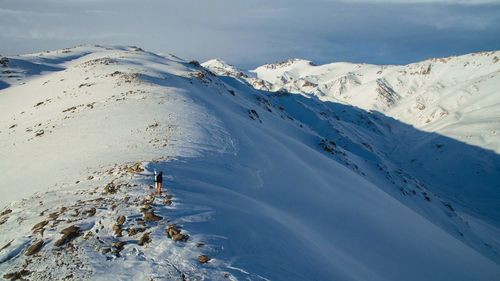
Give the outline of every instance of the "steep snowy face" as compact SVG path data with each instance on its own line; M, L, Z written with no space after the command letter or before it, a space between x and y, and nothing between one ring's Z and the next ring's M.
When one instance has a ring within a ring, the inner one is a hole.
M0 168L2 200L0 215L0 271L10 278L19 277L32 280L132 280L487 280L494 280L500 273L498 226L494 205L499 195L494 189L499 180L495 173L500 165L498 155L453 139L424 132L382 114L308 96L258 90L275 87L273 83L236 69L218 60L209 62L211 71L173 56L161 56L132 47L83 47L10 58L7 66L20 76L3 78L5 88L0 93ZM284 79L299 80L297 86L314 89L323 81L306 79L302 70L313 71L319 67L301 59L265 67L269 73L284 68L288 73ZM352 64L327 66L340 76L330 87L342 87L345 95L365 82ZM461 176L481 182L482 193L472 192L467 181L463 187L475 201L462 201L452 196L442 196L438 187L449 188L448 182ZM375 84L383 90L381 95L397 104L403 95L392 86L390 79L381 77ZM164 194L154 194L150 175L156 170L164 173ZM441 161L450 162L449 169L460 175L439 175L431 179ZM457 170L462 159L468 159L469 170ZM339 69L348 66L353 68L343 75Z
M14 85L2 91L0 95L0 118L2 122L0 140L2 144L0 168L2 172L2 205L47 187L80 180L78 176L89 170L119 162L135 162L169 157L197 155L203 150L204 138L210 138L211 131L219 122L190 100L183 85L195 72L182 63L134 48L82 46L63 50L9 58L8 68L17 75L16 81L6 80ZM168 80L168 88L160 84Z
M420 129L439 133L472 144L491 149L500 154L498 110L500 103L500 96L498 92L500 85L500 51L479 53L449 58L432 59L404 66L384 66L344 63L334 63L317 66L308 61L295 59L275 64L264 65L251 71L256 77L247 79L250 84L259 89L278 91L282 90L293 93L312 94L325 101L341 102L369 110L377 110ZM207 68L212 69L210 64L203 64Z
M418 176L418 178L432 185L433 191L441 195L450 197L470 207L481 214L499 221L500 215L497 206L500 199L498 172L500 168L498 157L500 153L500 94L500 51L471 54L457 57L434 59L404 66L384 66L344 63L335 63L316 66L305 60L291 60L286 62L259 67L252 71L257 77L243 79L257 89L279 92L297 93L309 97L316 97L323 101L352 105L370 111L377 111L418 129L430 133L424 136L396 128L392 128L391 136L398 136L392 140L397 146L384 149L384 154L400 166ZM449 139L483 148L479 150L465 148L457 151L458 147ZM211 70L210 65L203 65Z

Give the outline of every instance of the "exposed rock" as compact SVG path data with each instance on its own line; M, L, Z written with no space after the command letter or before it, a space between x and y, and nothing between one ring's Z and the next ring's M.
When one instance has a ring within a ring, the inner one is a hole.
M37 240L30 245L25 252L26 257L27 256L30 256L35 254L39 252L42 248L44 244L44 241L40 239L38 240Z
M84 62L77 66L85 68L93 66L102 65L106 65L115 64L116 62L116 60L110 58L104 57L105 58L100 58L89 60Z
M401 97L391 86L385 79L378 79L376 80L378 87L377 86L378 99L379 99L388 107L390 107L394 105L397 101L401 99Z
M0 248L0 252L1 251L7 248L11 245L14 240L13 238L11 241L10 241L6 244Z
M201 255L199 256L198 257L198 261L202 264L204 264L210 261L212 259L209 256L205 255Z
M118 258L120 255L121 250L122 252L124 245L125 247L125 242L121 241L117 241L113 243L113 247L115 248L113 251L113 255L117 256Z
M47 220L43 220L45 221L42 221L36 224L32 227L32 231L35 232L42 232L43 235L43 228L50 222Z
M148 211L144 212L144 220L147 222L151 222L160 221L158 220L164 219L160 216L158 216L154 214L154 211Z
M0 216L2 216L12 213L12 210L10 209L6 209L0 213Z
M62 246L69 242L75 238L81 235L81 231L80 228L74 225L72 226L71 226L62 230L61 232L63 235L63 236L53 244L56 246Z
M57 219L59 217L60 213L58 212L54 212L50 214L49 213L48 217L53 220Z
M144 233L141 237L138 243L138 245L142 246L146 244L151 242L152 240L149 234L150 233Z
M115 236L120 237L122 236L122 229L120 225L114 224L113 227L113 231Z
M154 203L154 198L155 200L154 196L149 196L149 198L144 198L141 203L141 204L146 205L150 205Z
M3 217L0 217L0 225L2 225L6 222L8 222L6 221L10 218L7 216Z
M167 235L171 238L173 235L178 234L180 233L180 229L175 225L174 224L170 224L170 226L169 224L166 230Z
M200 67L201 66L199 62L195 60L193 60L189 62L189 64L196 67Z
M7 67L9 62L9 59L6 57L1 57L0 60L0 66L5 67Z
M96 208L91 208L91 209L83 211L82 214L87 215L89 217L91 217L95 215L96 213Z
M130 173L139 173L144 171L144 168L142 168L140 163L137 163L131 166L126 167L126 171Z
M111 182L107 184L104 189L105 193L110 194L115 194L117 191L119 187L117 186L112 182Z
M337 144L333 141L326 139L324 139L320 141L319 145L322 147L324 151L333 155L337 154L341 154L345 156L343 152L338 149Z
M181 233L181 230L175 225L172 224L168 226L166 232L168 237L175 241L182 241L184 242L188 240L189 236Z
M107 247L104 247L103 249L102 247L100 251L102 255L103 253L104 255L111 252L111 248Z
M148 210L152 209L152 206L149 204L144 205L143 208L142 206L140 210L142 211L140 212L150 211Z
M80 233L80 228L78 226L74 225L73 225L71 226L70 226L64 229L59 233L67 235L78 233Z
M432 66L430 63L427 67L427 68L422 67L421 74L426 75L430 74L431 72Z
M205 78L206 74L204 72L198 71L196 73L195 71L194 77L195 77L200 80L203 80L201 79Z
M118 250L120 251L123 250L124 246L126 243L122 241L117 241L113 243L112 246Z
M252 109L249 109L248 111L248 115L251 119L256 120L257 120L262 123L262 120L261 122L260 117L256 110Z
M443 202L443 205L447 207L451 212L455 212L455 211L451 204L447 202Z
M188 240L189 236L181 233L177 234L176 234L172 236L172 240L174 241L178 241L185 242Z
M83 238L86 240L87 240L94 236L93 232L91 231L87 231Z
M172 199L166 198L164 201L164 205L169 206L171 206L173 202Z
M24 269L16 272L15 272L4 274L3 277L4 278L8 280L19 280L24 278L22 277L29 275L30 273L30 271Z
M117 225L121 226L122 225L125 223L126 219L126 218L125 216L122 216L118 217L117 221Z
M135 228L129 228L128 230L128 234L129 236L133 236L140 232L144 232L145 230L145 228L139 227Z
M41 129L35 132L35 137L38 137L43 135L44 134L44 130Z

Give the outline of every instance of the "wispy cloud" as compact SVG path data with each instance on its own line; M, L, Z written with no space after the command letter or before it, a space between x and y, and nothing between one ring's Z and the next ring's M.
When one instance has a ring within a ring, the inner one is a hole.
M356 0L352 1L334 0L254 0L250 1L216 0L207 1L191 0L147 0L143 1L123 0L2 0L0 11L0 53L19 53L58 48L84 43L139 45L152 51L173 53L182 57L202 60L214 57L221 57L233 63L251 67L261 63L292 57L304 57L319 62L338 60L379 63L405 63L429 57L444 56L482 50L500 49L500 0L453 1L443 0Z

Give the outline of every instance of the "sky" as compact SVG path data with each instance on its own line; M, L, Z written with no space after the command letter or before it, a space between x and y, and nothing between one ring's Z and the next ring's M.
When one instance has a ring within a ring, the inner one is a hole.
M500 49L500 0L306 0L104 0L0 0L0 54L8 55L58 49L83 44L135 45L147 50L159 53L171 53L188 60L195 59L201 62L213 58L220 58L239 67L249 68L289 58L305 58L319 64L337 61L383 64L404 64L429 58Z

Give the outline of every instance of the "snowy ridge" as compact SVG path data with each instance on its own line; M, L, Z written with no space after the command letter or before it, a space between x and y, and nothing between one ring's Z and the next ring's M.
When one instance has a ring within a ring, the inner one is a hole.
M498 173L500 165L496 156L500 153L500 111L500 98L498 90L500 83L500 51L493 51L446 58L431 59L421 62L403 66L356 64L342 62L316 66L305 60L291 60L287 62L259 67L251 71L257 76L243 79L257 89L279 92L299 93L308 96L314 96L323 101L329 101L352 105L370 111L379 111L400 121L432 134L420 138L415 134L397 130L391 133L398 137L389 142L401 144L384 152L395 162L407 171L412 171L418 178L435 186L433 190L437 193L454 199L497 221L500 217L497 205L500 199L498 191ZM457 148L450 149L441 135L495 152L472 152L467 148L456 156ZM204 66L212 71L212 65L208 61Z
M500 78L500 51L493 51L446 58L430 59L422 62L401 66L385 66L345 63L334 63L317 66L306 60L294 59L283 62L261 66L251 71L256 76L246 79L258 89L317 95L321 100L347 103L368 110L375 110L383 112L397 119L427 131L438 131L445 135L500 152L497 139L499 127L493 126L487 129L482 128L469 134L461 131L454 133L444 128L461 120L474 120L474 127L481 126L481 121L476 119L477 109L487 107L484 119L490 120L498 115L498 86ZM202 65L213 71L210 61ZM238 71L231 67L232 72ZM221 71L215 71L222 76Z
M498 215L492 205L499 195L494 188L498 183L495 173L500 165L497 153L447 137L421 131L382 114L309 96L287 94L285 89L276 93L254 89L255 83L261 83L271 90L274 84L238 70L218 60L210 61L210 71L194 63L187 63L173 56L161 56L133 47L83 46L64 50L9 58L8 68L24 74L17 78L1 77L5 87L0 93L0 171L3 208L0 217L0 270L5 278L21 277L30 280L110 280L448 280L491 280L500 274ZM456 188L445 173L432 180L434 168L424 169L422 165L438 165L456 155L458 150L473 168L468 172L452 165L450 169L481 183L484 194L465 184L462 190L475 196L443 196L439 187ZM268 70L287 69L288 74L279 81L304 76L293 67L315 68L306 61L294 60ZM152 194L150 174L154 170L164 170L167 193L159 195ZM364 83L352 70L339 82L346 93ZM405 98L387 79L381 80L385 93L392 97L394 92ZM301 87L316 88L320 83L305 78L300 81ZM415 155L408 155L408 147L416 147ZM11 65L16 60L32 63ZM427 156L440 154L439 160ZM40 71L30 71L34 64Z

